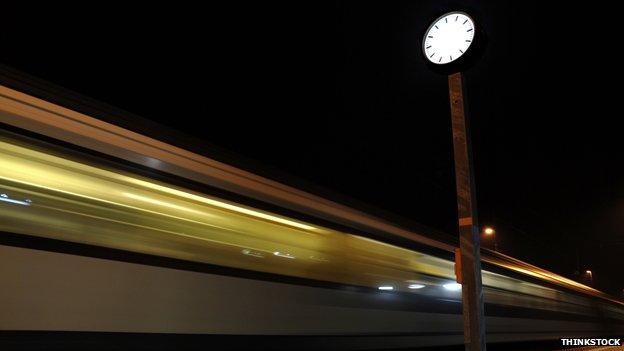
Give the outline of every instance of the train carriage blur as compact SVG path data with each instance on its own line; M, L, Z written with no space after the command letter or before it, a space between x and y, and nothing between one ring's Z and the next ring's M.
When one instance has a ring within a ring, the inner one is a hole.
M254 336L253 344L287 345L289 337L306 338L303 347L320 348L329 341L345 348L384 348L462 344L461 289L454 281L453 243L439 240L430 229L411 230L351 208L259 176L111 123L97 113L98 119L78 111L85 111L54 95L67 96L4 72L0 95L0 273L1 329L4 336L16 338L25 331L43 338L49 333L138 333L142 335L171 335ZM488 341L495 342L606 335L624 332L624 303L596 290L521 261L485 250L483 254L483 277Z

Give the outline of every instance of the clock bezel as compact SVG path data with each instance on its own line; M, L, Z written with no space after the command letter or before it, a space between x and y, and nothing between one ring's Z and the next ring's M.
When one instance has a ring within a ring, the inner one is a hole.
M424 54L426 49L425 43L427 36L436 24L442 19L449 16L453 15L453 14L466 16L472 23L473 29L473 39L472 41L466 50L467 51L463 53L457 58L447 63L436 63L430 60L425 53L426 59L433 64L438 65L445 65L450 64L460 59L470 50L474 43L474 37L476 34L477 29L475 20L467 13L463 11L452 11L443 14L432 21L432 22L426 30L423 37L422 42L422 50Z
M457 10L450 11L446 11L433 19L422 35L421 38L421 55L428 67L434 72L442 74L450 74L462 71L472 66L484 51L486 39L483 29L476 17L467 11ZM474 29L474 34L471 45L467 48L466 52L456 59L450 62L443 64L438 64L430 61L425 52L425 40L427 35L437 22L443 18L453 14L460 14L466 16L472 21Z

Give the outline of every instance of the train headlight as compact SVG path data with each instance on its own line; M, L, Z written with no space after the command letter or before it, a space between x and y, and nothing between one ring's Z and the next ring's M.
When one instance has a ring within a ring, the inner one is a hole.
M443 284L443 288L450 291L457 291L461 290L462 286L461 284L457 283L446 283L448 284Z

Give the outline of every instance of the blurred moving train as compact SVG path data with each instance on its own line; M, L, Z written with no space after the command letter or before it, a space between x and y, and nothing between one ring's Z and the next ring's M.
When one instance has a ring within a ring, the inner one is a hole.
M12 87L0 87L0 343L39 340L69 347L78 334L105 343L120 335L160 342L154 335L219 336L234 346L246 335L247 348L286 348L295 342L298 348L374 349L463 344L460 285L455 283L452 245L407 229L347 207L224 164L52 102L43 88L5 77ZM501 254L483 252L483 278L488 342L516 341L621 334L624 330L624 303L591 288Z

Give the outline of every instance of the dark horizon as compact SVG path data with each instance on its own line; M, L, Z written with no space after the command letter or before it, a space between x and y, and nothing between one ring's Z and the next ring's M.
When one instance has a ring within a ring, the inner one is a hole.
M451 131L446 77L429 71L421 56L418 42L429 21L441 11L439 1L377 3L339 1L316 6L286 3L233 5L218 4L209 12L191 13L156 7L150 11L101 9L99 15L47 17L15 11L3 33L0 63L141 116L281 172L446 233L457 233ZM623 210L624 166L618 117L619 104L616 87L600 81L600 76L618 78L614 70L583 48L586 42L597 42L587 31L574 29L572 36L564 18L585 18L571 12L556 18L537 2L467 2L488 34L489 43L483 58L466 73L480 224L495 226L499 251L572 278L576 269L593 271L595 287L621 297L624 280L618 269L623 245L621 214ZM484 238L483 247L493 244Z

